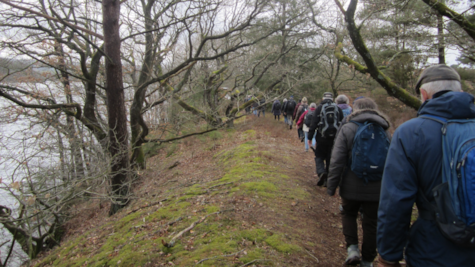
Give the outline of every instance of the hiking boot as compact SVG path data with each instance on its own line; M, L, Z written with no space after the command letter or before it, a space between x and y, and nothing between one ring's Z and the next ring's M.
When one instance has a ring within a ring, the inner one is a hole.
M345 261L345 264L348 265L356 265L361 262L360 256L360 252L357 244L353 244L355 245L350 245L347 249L348 255Z
M326 187L326 182L328 174L326 172L324 173L320 176L319 182L318 180L317 186L321 186L325 184Z
M361 267L373 267L373 262L363 261L365 260L361 261L360 266Z

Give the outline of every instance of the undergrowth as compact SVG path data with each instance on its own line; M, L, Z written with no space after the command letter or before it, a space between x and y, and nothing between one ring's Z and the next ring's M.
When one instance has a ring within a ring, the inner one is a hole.
M179 266L239 266L253 262L265 262L266 266L271 266L296 253L303 257L303 249L295 242L296 238L288 234L294 232L285 223L279 228L271 229L257 219L244 221L239 218L244 212L252 213L254 207L264 207L269 210L280 210L284 217L286 210L282 208L282 201L303 201L308 197L308 193L299 187L294 186L294 182L276 162L287 160L282 157L276 158L277 151L269 151L270 147L264 147L257 141L260 137L253 129L242 132L234 130L214 131L196 138L204 148L211 142L218 142L225 139L237 140L233 146L215 146L220 148L210 160L224 169L224 175L204 182L188 184L178 187L164 187L166 199L159 195L136 204L116 215L115 220L65 242L40 261L36 266L162 266L171 264ZM177 152L180 146L174 143L163 146L166 152L167 163L179 159L184 156ZM163 168L162 172L180 173ZM159 199L163 201L156 204Z

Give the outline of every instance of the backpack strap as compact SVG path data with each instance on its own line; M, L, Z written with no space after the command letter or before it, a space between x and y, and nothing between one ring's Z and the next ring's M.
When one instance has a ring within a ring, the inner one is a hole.
M334 126L337 130L339 127L339 108L337 104L333 102L331 105L334 107L334 113L335 117L333 123Z
M441 129L443 135L445 135L447 130L447 126L448 120L446 118L440 117L433 115L425 114L427 115L422 115L418 117L428 119L434 121L435 121L442 124L443 125Z
M418 209L419 217L426 220L435 220L436 218L436 206L428 200L424 193L425 192L419 191L419 193L422 197L423 202L424 202L426 207L429 207L429 209ZM448 120L445 118L433 115L427 114L419 116L421 118L428 119L439 123L442 124L442 129L441 127L442 134L446 135L445 134L447 129L447 124ZM419 183L419 188L422 188Z
M330 104L326 103L324 104L323 105L321 109L320 116L320 121L323 117L326 121L326 107ZM321 133L324 133L328 127L328 122L325 121L325 125L324 126L321 130Z

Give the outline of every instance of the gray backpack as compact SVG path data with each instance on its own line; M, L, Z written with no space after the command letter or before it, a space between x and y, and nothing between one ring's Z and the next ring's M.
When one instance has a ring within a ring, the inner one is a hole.
M318 125L318 130L322 136L322 137L327 138L334 138L338 130L340 124L339 117L339 112L337 104L336 104L332 102L331 103L327 103L323 104L320 114L320 121Z

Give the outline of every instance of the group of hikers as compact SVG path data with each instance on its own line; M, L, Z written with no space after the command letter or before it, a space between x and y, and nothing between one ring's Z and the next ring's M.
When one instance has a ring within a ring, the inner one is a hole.
M277 121L283 115L285 123L290 130L295 120L299 139L305 143L305 151L314 150L318 186L326 187L328 195L334 196L338 187L341 200L342 225L347 249L346 265L373 266L373 262L379 252L378 267L401 266L399 261L405 258L406 266L475 266L475 148L475 109L473 96L462 91L460 75L452 68L442 64L429 67L422 72L415 88L422 101L417 117L400 125L391 137L388 130L391 125L389 119L379 110L375 101L368 97L357 97L350 107L348 96L338 95L334 101L332 93L326 92L319 104L310 103L305 96L297 103L292 96L281 103L275 98L271 110ZM360 213L363 232L361 250L359 246L357 220ZM418 219L411 225L411 220L414 202L418 210Z

